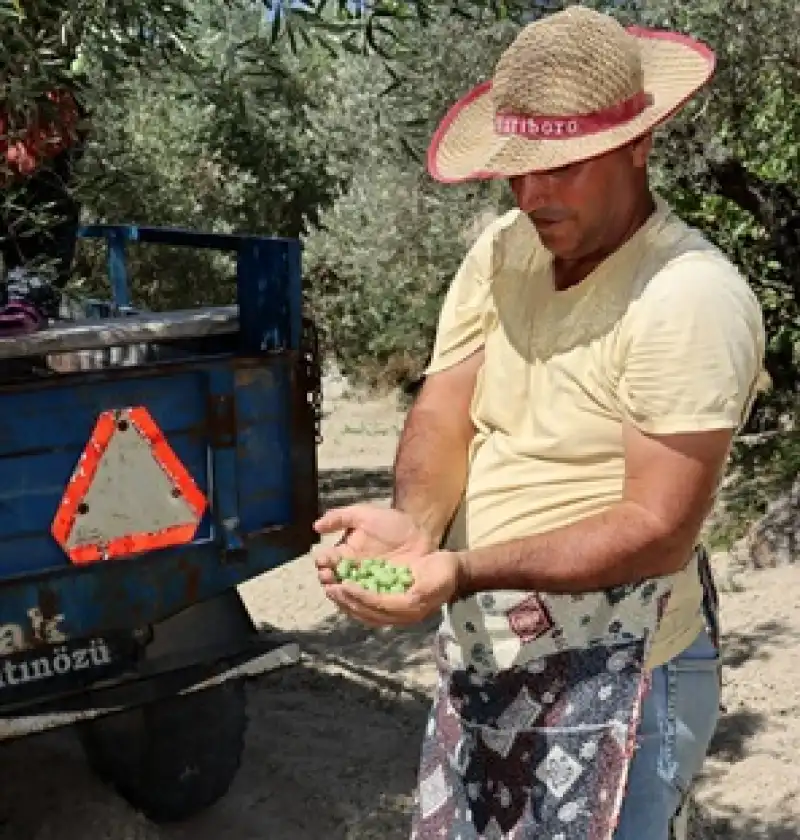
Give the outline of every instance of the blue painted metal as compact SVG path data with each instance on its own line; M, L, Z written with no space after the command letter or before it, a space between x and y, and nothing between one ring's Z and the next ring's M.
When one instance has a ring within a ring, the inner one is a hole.
M302 311L301 247L298 240L276 237L228 234L212 234L175 229L128 225L92 225L81 228L80 235L84 238L105 238L108 244L109 277L115 304L124 307L131 305L125 260L125 245L129 242L146 243L234 252L236 256L237 295L240 306L240 339L242 353L257 354L282 348L298 351L301 333Z
M139 558L116 561L83 569L70 569L58 574L32 576L0 583L0 614L3 624L17 624L24 628L30 626L28 611L37 607L50 619L60 615L58 628L70 638L85 638L98 634L136 628L168 617L197 602L216 595L257 575L291 561L299 554L297 541L281 538L280 531L271 537L264 536L248 540L248 550L237 563L225 563L214 543L152 553Z
M112 289L114 303L120 307L130 306L130 295L127 274L126 247L126 240L121 231L109 229L107 239L108 244L107 251L107 258L108 274Z
M196 357L175 363L72 374L22 385L0 386L3 408L0 420L0 568L0 623L29 626L28 611L37 606L45 616L63 615L59 628L71 638L138 627L158 620L301 555L316 541L309 513L316 507L316 487L308 487L305 459L295 457L299 448L312 453L316 441L299 437L296 420L297 395L292 392L301 333L302 297L299 243L288 240L109 225L84 228L82 235L106 238L109 246L108 266L115 304L130 306L124 244L133 241L232 250L237 254L237 287L241 323L239 352ZM50 527L68 481L100 413L110 408L145 405L211 504L193 542L187 546L82 568L74 567L50 534ZM310 493L312 504L297 502Z
M286 255L286 264L288 280L288 294L289 308L288 315L291 326L291 347L295 352L300 348L302 333L303 301L302 272L302 247L300 241L287 242Z
M95 375L87 381L72 376L38 391L36 385L2 391L4 411L0 416L0 473L9 478L0 487L0 576L64 567L69 562L48 531L68 481L100 413L108 408L145 405L204 493L208 493L213 475L213 499L219 519L237 517L244 533L290 524L292 475L290 454L292 443L288 369L276 358L257 368L233 371L230 359L197 364L195 369L145 376L138 372L117 369ZM236 406L237 422L230 444L210 446L211 399L226 393ZM209 539L209 523L204 522L197 539Z
M289 372L271 366L239 370L236 375L237 447L237 483L239 498L239 516L242 530L246 535L262 528L260 511L268 509L273 512L277 520L285 522L293 521L294 504L286 489L304 480L294 472L292 457L293 428L290 422L279 422L279 407L291 405L291 385ZM316 487L301 487L316 496Z
M287 297L285 285L281 288L281 281L287 276L284 265L285 254L272 249L266 250L259 241L241 243L238 250L237 271L237 283L240 306L239 318L241 347L248 355L268 352L289 344L289 320L286 313Z
M213 370L209 376L210 411L214 413L214 424L221 430L216 435L212 450L213 490L212 505L217 514L215 518L222 550L230 553L243 551L244 547L239 512L239 498L237 482L237 467L236 434L229 416L235 405L236 398L233 371L229 368Z
M111 234L117 234L129 242L160 244L198 249L206 249L236 251L242 243L257 241L272 244L276 247L281 246L292 246L298 242L294 239L272 236L266 236L247 234L226 234L202 232L173 228L116 224L96 224L82 227L79 235L85 238L100 238L107 237Z

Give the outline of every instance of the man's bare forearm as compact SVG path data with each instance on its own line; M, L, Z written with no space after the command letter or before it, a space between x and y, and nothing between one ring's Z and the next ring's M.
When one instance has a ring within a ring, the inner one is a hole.
M545 533L459 553L461 576L459 594L463 597L476 592L503 589L561 593L575 593L595 591L673 573L683 567L689 559L693 543L692 534L669 534L654 516L639 505L631 502L621 502L605 512Z
M451 419L434 406L426 406L424 399L410 410L399 444L394 467L394 482L393 507L408 513L418 525L429 533L435 545L439 545L450 521L456 510L466 485L469 441Z
M469 450L475 431L470 412L470 407L478 373L483 363L483 350L480 349L462 361L427 379L407 418L395 458L393 506L409 514L419 526L430 534L433 545L438 546L459 504L467 482Z

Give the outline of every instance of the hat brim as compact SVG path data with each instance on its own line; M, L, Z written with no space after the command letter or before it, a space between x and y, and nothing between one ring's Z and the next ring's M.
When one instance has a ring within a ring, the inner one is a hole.
M453 105L437 128L429 147L427 157L428 171L435 180L446 183L513 177L531 172L546 171L590 159L622 147L654 129L679 111L713 76L716 62L714 53L706 44L681 34L631 26L627 31L639 40L645 92L649 103L639 115L618 126L580 137L560 138L530 138L496 133L494 107L491 95L491 80L479 85Z

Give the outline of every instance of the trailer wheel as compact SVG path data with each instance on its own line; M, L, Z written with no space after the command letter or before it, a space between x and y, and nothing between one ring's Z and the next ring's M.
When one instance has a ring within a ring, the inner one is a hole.
M138 810L154 822L162 823L185 820L211 806L226 794L238 771L242 759L247 721L244 683L236 679L208 689L165 699L140 707L90 721L80 726L79 736L92 770Z

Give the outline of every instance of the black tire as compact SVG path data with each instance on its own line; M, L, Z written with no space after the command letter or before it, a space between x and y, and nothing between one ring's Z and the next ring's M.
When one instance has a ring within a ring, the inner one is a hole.
M159 823L183 821L208 808L226 794L240 767L247 723L245 687L241 681L231 681L209 689L175 697L82 724L79 729L79 736L91 768L102 780L114 787L123 798L153 821Z

